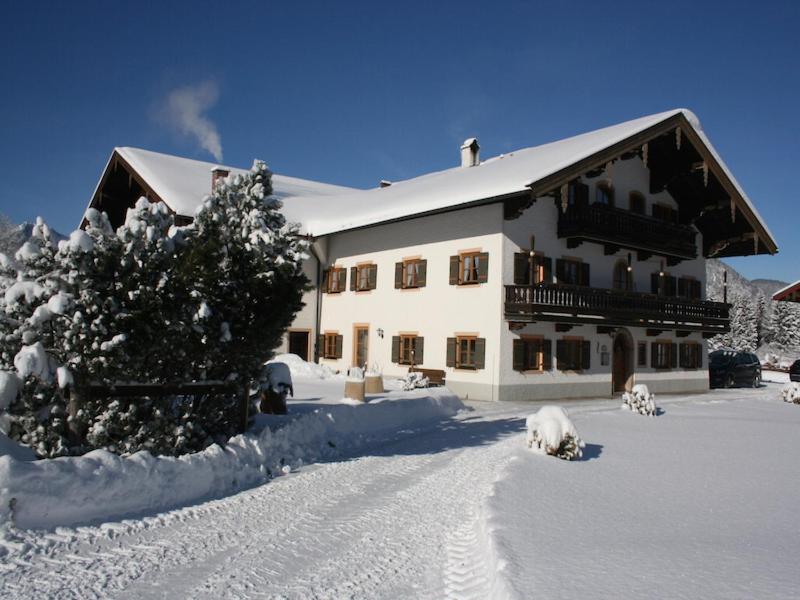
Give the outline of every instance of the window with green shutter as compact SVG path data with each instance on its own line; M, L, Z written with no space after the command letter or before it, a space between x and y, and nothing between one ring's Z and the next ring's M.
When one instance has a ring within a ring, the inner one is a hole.
M557 350L556 357L558 370L567 371L579 371L591 369L591 341L580 338L565 338L557 341Z
M542 371L549 370L550 366L550 361L551 345L550 341L540 337L523 337L513 341L513 369L519 371Z
M472 336L459 336L455 338L448 338L448 355L450 348L450 340L455 339L454 347L455 353L453 364L456 368L477 370L485 368L485 338L480 338Z
M400 289L409 289L425 287L426 283L426 279L427 261L422 259L411 259L406 261L395 263L395 288Z
M450 266L449 283L452 285L472 285L484 283L488 282L488 274L489 254L484 252L469 252L450 257Z
M335 359L342 358L343 348L343 336L338 334L335 332L327 332L322 336L320 336L322 343L322 357L324 358Z
M346 290L346 282L347 272L345 268L332 268L324 272L323 283L323 292L328 293L340 293Z
M377 265L371 264L363 264L351 269L351 289L358 291L366 291L376 289L377 269Z

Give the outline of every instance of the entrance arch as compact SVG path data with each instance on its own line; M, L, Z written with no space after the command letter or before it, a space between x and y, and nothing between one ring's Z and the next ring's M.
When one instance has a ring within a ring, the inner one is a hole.
M627 329L619 329L614 339L612 357L612 391L616 393L620 392L631 391L633 386L634 366L634 346L633 339L630 333Z

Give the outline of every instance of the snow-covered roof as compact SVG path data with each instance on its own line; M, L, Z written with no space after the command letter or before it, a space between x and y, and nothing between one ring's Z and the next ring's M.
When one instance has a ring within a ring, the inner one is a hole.
M788 285L774 293L773 298L774 301L789 301L800 302L800 280Z
M231 174L246 173L244 169L169 155L132 147L118 147L114 150L142 177L156 194L172 209L178 214L192 217L203 198L211 192L211 171L215 169L229 170ZM296 196L319 198L323 196L339 195L357 191L352 188L274 174L272 179L274 194L283 200Z
M772 235L755 208L707 138L696 116L688 109L677 109L643 117L561 140L504 154L471 167L460 166L393 183L389 186L361 190L277 175L272 179L275 192L284 202L283 212L290 221L300 223L302 232L317 236L483 203L527 191L540 182L585 159L590 159L608 149L678 116L691 128L743 202L740 206L765 243L777 248ZM218 165L138 149L125 147L115 149L162 199L179 214L191 216L210 188L210 169ZM227 166L233 174L243 170Z

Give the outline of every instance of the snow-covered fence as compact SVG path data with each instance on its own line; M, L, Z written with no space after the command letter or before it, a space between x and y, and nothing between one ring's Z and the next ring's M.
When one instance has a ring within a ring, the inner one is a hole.
M528 447L542 454L553 455L566 460L582 457L582 450L585 446L574 425L569 418L567 412L560 406L548 405L543 407L537 412L526 419L527 435L526 439Z
M625 392L622 397L623 401L622 408L646 416L655 416L657 413L657 408L655 402L655 395L649 391L646 385L640 384L634 386L631 392Z

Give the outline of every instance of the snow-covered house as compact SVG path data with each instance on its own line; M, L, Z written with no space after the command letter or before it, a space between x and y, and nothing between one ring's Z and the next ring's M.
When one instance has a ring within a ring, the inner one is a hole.
M800 281L797 281L779 290L773 295L772 300L777 301L793 302L800 303Z
M728 329L728 306L705 299L705 258L777 252L773 236L689 110L678 109L480 161L478 140L468 139L461 147L461 166L364 191L275 175L274 185L288 219L302 224L302 232L314 241L307 272L318 288L306 296L306 306L288 333L283 348L341 369L354 365L377 365L386 375L400 375L413 366L444 371L448 387L471 399L503 400L606 396L644 382L656 393L707 390L705 339ZM164 203L188 221L214 178L236 170L216 165L129 148L116 148L90 202L117 222L140 194Z

